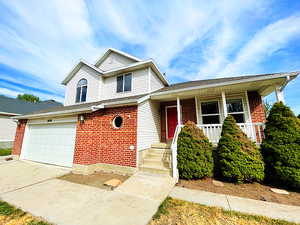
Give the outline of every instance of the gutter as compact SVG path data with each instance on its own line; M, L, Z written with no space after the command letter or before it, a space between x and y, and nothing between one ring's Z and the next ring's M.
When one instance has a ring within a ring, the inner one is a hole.
M289 81L293 79L299 75L299 72L292 72L294 73L286 74L286 73L279 76L274 77L274 75L267 75L263 77L250 78L242 80L224 82L216 84L211 84L199 86L190 87L186 88L179 89L166 91L154 93L150 95L152 96L158 96L162 95L169 94L186 91L190 91L200 89L202 89L214 87L225 86L230 85L243 83L257 81L272 79L274 79L286 77L290 77L289 80Z

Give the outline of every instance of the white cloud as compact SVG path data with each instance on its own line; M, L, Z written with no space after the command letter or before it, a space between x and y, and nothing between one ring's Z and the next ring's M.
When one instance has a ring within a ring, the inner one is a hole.
M293 15L275 22L267 26L263 29L256 33L252 39L242 48L241 48L236 57L235 60L226 65L224 69L219 72L220 76L231 76L235 73L238 74L248 70L259 65L264 60L282 48L284 48L292 39L299 38L300 32L300 15Z

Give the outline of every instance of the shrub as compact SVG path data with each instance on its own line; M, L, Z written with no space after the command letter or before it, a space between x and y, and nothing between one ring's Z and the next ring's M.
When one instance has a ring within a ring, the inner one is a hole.
M300 187L300 120L296 118L290 108L286 106L281 102L274 104L267 119L265 131L265 138L261 146L261 150L266 164L266 174L268 179L272 181L281 182L290 186L298 188Z
M188 121L182 129L178 137L178 155L177 157L179 174L180 178L189 179L194 179L212 176L213 170L212 145L204 134L202 130L196 126L193 122Z
M262 181L264 178L264 165L261 154L258 148L242 131L238 126L234 118L230 114L224 121L222 129L221 137L216 150L216 166L221 176L227 180L240 183L247 182Z

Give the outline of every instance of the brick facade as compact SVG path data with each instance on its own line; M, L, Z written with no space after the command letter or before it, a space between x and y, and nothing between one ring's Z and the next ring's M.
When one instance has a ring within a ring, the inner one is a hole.
M14 142L13 146L12 155L20 155L21 153L22 145L25 131L27 120L19 120L19 123L16 129L15 139Z
M190 120L196 123L197 119L196 118L195 99L184 99L186 100L181 100L180 102L182 109L182 122L183 124ZM168 106L177 105L176 101L171 101L169 102L165 102L161 103L160 107L161 111L161 140L162 142L166 142L166 118L165 107Z
M250 109L252 122L254 123L261 122L265 122L266 118L265 119L265 114L262 99L258 92L248 92L248 97Z
M85 114L84 113L85 119L84 123L77 122L77 128L75 148L74 159L74 164L88 165L98 163L113 164L123 166L136 167L136 158L137 136L137 106L128 106L130 107L125 107L102 109L93 113ZM118 129L114 127L112 122L116 115L120 115L123 119L123 123L122 127ZM132 144L134 146L134 150L129 149Z

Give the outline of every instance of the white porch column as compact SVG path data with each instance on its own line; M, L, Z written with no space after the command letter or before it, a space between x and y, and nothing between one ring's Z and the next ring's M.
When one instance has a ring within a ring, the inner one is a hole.
M180 99L181 98L177 97L177 117L178 125L181 125L182 124L181 119L181 112Z
M283 89L282 91L281 87L277 86L275 89L275 91L277 102L281 102L280 101L284 103L284 98Z
M222 101L223 109L224 117L226 118L228 114L227 111L226 96L224 91L223 90L221 94L222 96Z
M198 106L199 108L198 103L198 99L196 95L195 98L195 102L196 116L196 120L197 124L200 124L199 117L199 115Z

